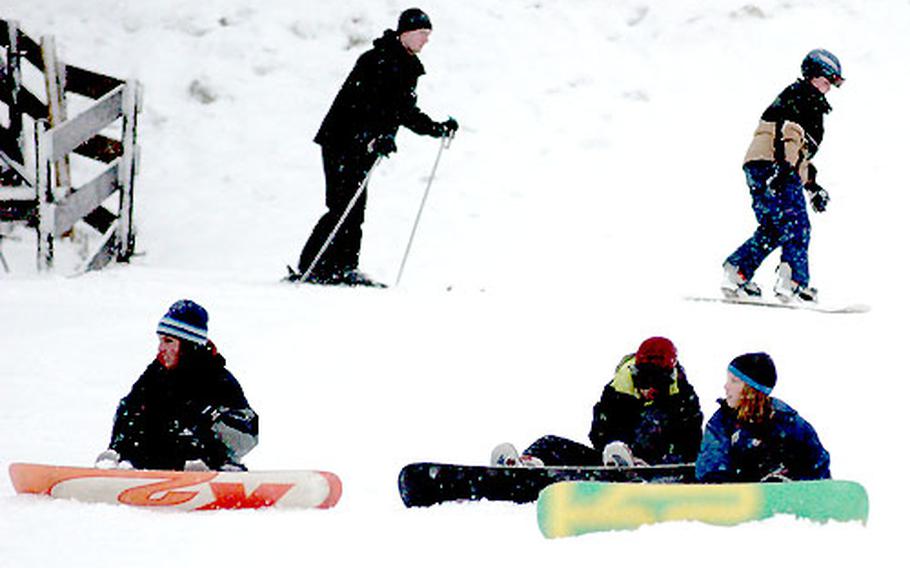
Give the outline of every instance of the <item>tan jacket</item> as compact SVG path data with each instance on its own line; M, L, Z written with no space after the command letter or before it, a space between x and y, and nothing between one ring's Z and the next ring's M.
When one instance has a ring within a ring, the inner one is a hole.
M797 170L804 185L809 179L809 171L808 146L804 129L797 123L790 121L784 121L782 125L782 134L785 160ZM744 163L755 161L775 161L775 150L774 146L776 131L776 123L760 120L744 159Z

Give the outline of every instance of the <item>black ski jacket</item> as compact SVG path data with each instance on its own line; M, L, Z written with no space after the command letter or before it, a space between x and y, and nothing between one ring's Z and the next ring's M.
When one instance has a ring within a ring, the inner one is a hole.
M625 442L631 449L634 456L652 464L693 463L697 457L701 441L701 430L703 417L697 395L687 380L683 367L677 364L675 381L669 392L649 402L638 395L632 383L630 367L634 364L634 356L628 356L621 361L611 382L605 386L600 400L595 404L589 437L595 449L602 452L606 444L615 441Z
M138 469L182 470L187 460L201 459L212 469L221 469L224 465L233 463L255 446L258 440L258 416L250 407L237 380L225 367L225 360L210 343L206 348L196 348L183 344L178 367L169 371L156 361L152 362L134 384L129 394L120 401L116 413L109 447L119 453L122 460L128 460Z
M803 183L815 181L816 171L811 161L817 152L825 134L824 116L832 110L825 96L806 79L800 79L790 85L780 93L762 115L744 159L744 164L759 161L768 161L791 166L800 176Z
M815 155L824 136L824 115L830 112L831 108L824 94L814 87L805 79L800 79L783 90L761 116L761 120L778 124L787 121L791 121L801 126L805 130L807 149L807 158L811 159ZM778 161L782 160L780 154L782 150L778 149ZM777 140L778 148L782 142Z
M373 42L373 48L361 55L334 100L315 138L316 143L334 150L361 151L365 153L367 144L378 136L386 135L395 136L400 125L404 126L418 134L427 135L435 133L440 127L417 107L416 87L419 77L425 73L424 67L416 55L409 53L400 42L396 33L387 29L382 36Z

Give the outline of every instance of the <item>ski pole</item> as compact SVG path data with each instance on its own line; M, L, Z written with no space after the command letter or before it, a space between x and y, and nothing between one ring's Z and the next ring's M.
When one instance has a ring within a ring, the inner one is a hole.
M400 283L404 269L416 232L429 192L433 180L444 149L450 146L454 133L443 136L443 137L420 204L418 211L404 254L395 283L396 287Z
M302 275L300 280L305 282L335 237L357 201L367 186L373 172L381 160L383 156L378 156L376 160L368 171L364 179L361 183L336 224L315 256L306 270Z

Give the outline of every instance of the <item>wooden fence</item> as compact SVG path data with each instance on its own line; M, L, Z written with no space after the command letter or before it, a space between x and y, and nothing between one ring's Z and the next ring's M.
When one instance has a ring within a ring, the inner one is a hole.
M37 231L37 256L39 269L50 269L53 264L55 240L71 231L77 222L82 221L103 235L100 244L87 261L86 269L98 269L113 259L127 262L134 252L133 197L138 165L137 123L141 107L141 85L133 80L121 80L58 61L53 37L45 36L38 43L23 32L16 21L0 20L0 93L0 102L7 107L7 125L0 124L0 161L17 187L0 187L0 222L23 222ZM85 157L101 167L101 172L77 187L72 187L70 162L73 155ZM92 103L73 117L68 117L68 103L72 94L87 97ZM29 65L43 77L43 88L28 87L23 73ZM112 129L120 131L119 139L106 135ZM120 199L110 199L115 193Z

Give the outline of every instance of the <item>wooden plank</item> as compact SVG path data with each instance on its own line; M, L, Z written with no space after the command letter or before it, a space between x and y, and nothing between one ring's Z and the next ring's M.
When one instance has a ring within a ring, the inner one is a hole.
M19 162L23 162L22 149L23 145L22 134L22 111L19 105L20 93L22 89L21 66L21 53L18 40L18 22L12 21L7 27L6 39L8 44L6 67L5 71L6 81L9 86L8 118L9 122L9 130L16 141L16 150L10 150L10 157Z
M36 154L35 163L35 185L38 202L37 243L37 263L39 271L51 269L53 265L54 247L54 196L52 191L51 174L51 160L50 155L52 140L46 122L42 120L35 123L35 150Z
M56 127L66 122L67 118L67 108L64 96L63 84L65 80L63 67L57 59L55 42L53 36L43 36L41 40L41 49L45 70L44 76L48 103L48 120L51 127ZM71 188L70 164L68 155L65 155L55 162L56 184L58 188Z
M66 91L88 97L94 99L99 99L111 91L124 84L122 80L71 65L65 65L66 82L65 87Z
M17 162L14 157L7 153L7 149L4 147L0 149L0 158L5 164L11 168L29 185L33 185L33 181L30 176L24 165Z
M58 237L72 228L75 223L80 220L102 204L112 193L118 189L118 180L120 161L118 160L107 169L92 180L74 191L57 203L55 212L54 235Z
M139 148L137 143L138 133L138 117L141 107L142 87L136 80L130 80L125 85L123 112L122 138L123 144L123 168L121 168L119 181L121 190L121 198L119 211L118 252L117 260L121 262L128 261L133 254L135 237L133 231L133 201L135 178L138 172Z
M112 225L104 234L99 247L86 264L84 270L86 272L99 270L108 264L114 257L117 251L117 235L118 233L116 225Z
M97 134L122 115L123 95L124 89L121 87L102 98L96 104L49 132L53 141L53 148L49 158L55 162L91 137Z

